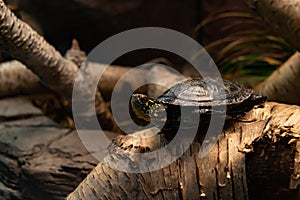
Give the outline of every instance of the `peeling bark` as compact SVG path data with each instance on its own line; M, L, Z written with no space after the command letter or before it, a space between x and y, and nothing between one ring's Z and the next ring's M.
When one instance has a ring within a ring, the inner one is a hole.
M282 140L285 146L278 151L283 155L287 153L293 156L286 158L286 163L281 164L285 169L279 168L286 172L287 179L298 177L297 181L299 185L299 172L290 168L290 164L294 163L298 165L298 159L294 159L296 150L294 144L288 142L292 140L298 141L300 137L299 133L300 129L300 108L297 106L292 106L269 102L263 107L254 108L243 117L238 120L233 120L227 121L219 141L208 155L201 159L198 157L199 143L195 142L185 153L182 157L167 167L157 171L139 174L135 174L127 173L115 170L101 163L97 166L67 199L85 199L89 200L100 199L250 199L249 188L253 189L256 183L248 182L249 172L258 171L265 168L269 173L262 174L262 177L256 177L255 182L259 181L270 176L280 176L279 171L265 166L274 164L263 162L259 165L255 165L250 167L246 165L249 153L258 151L256 144L261 142L261 138L269 137L271 142L262 144L267 148L277 147ZM279 192L277 191L268 190L268 194L274 198L278 197L278 193L285 191L292 199L296 199L299 195L298 185L291 189L288 184L281 187ZM127 164L134 160L130 153L134 148L123 148L113 152L110 156L114 159L128 160ZM128 141L132 144L130 136L121 136L123 146ZM153 148L153 140L148 144L148 148ZM269 152L265 152L265 156L271 156ZM261 189L269 186L264 184ZM257 159L258 154L251 159ZM161 140L156 140L160 144ZM146 145L142 141L141 144Z

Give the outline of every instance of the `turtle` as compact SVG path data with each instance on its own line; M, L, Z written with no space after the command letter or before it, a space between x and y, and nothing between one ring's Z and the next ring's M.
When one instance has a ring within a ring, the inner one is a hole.
M152 122L154 125L163 124L161 132L165 133L179 126L182 117L181 113L185 110L185 126L191 126L198 125L199 116L197 119L197 115L208 116L214 113L221 116L229 116L232 118L236 118L243 115L247 112L251 110L254 106L265 102L266 98L265 96L254 94L252 89L242 86L235 82L233 82L219 78L206 77L204 78L196 78L183 81L173 86L157 98L155 99L143 94L132 94L130 101L130 113L136 123L139 124L146 125Z

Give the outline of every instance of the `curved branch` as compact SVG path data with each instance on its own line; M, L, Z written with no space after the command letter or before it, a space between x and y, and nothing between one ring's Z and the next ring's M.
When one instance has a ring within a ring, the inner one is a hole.
M299 80L300 74L300 53L297 52L292 56L275 71L264 81L258 85L254 90L258 93L263 94L268 97L269 100L288 103L293 104L300 104L299 91L300 93L300 84Z
M299 41L300 37L300 2L296 0L244 0L249 6L251 8L261 16L272 28L289 42L293 46L300 51L300 45Z

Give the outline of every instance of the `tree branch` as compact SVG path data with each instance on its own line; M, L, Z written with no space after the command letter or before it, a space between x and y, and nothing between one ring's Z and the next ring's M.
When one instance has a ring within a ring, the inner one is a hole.
M299 41L300 37L300 2L296 0L244 0L249 6L251 8L261 16L272 28L289 42L293 46L300 51L300 45Z
M74 82L77 75L82 76L85 71L79 71L75 63L62 57L58 51L44 40L44 38L26 24L17 18L6 6L2 0L0 0L0 47L3 49L14 58L20 61L24 64L34 73L39 77L39 81L43 84L67 99L72 103L72 95ZM87 99L90 103L89 105L96 105L96 113L98 117L103 122L103 127L118 130L116 125L109 110L105 104L102 96L97 88L95 102L93 96L89 87L92 80L80 78L79 77L78 84L81 88L80 92L83 98ZM94 113L85 113L82 115L94 115ZM75 104L80 106L80 102L74 102L78 104Z
M265 80L256 87L255 90L258 93L263 94L268 97L269 100L288 103L292 104L296 104L300 105L300 100L299 96L300 88L299 80L300 74L300 53L297 52L292 56L275 71Z
M0 0L0 47L13 57L19 60L23 63L39 77L41 82L51 89L68 98L71 97L74 79L78 69L76 65L70 61L63 58L57 50L46 42L42 36L38 35L38 33L32 29L25 23L20 20L7 8L2 0Z
M268 102L262 107L254 108L239 120L233 120L227 121L225 128L218 142L207 156L201 159L198 155L200 143L196 142L192 145L182 157L168 166L160 170L147 173L138 174L122 172L111 168L104 164L100 163L96 167L67 199L69 200L78 199L85 199L89 200L100 199L199 199L203 198L210 199L249 199L252 194L248 193L248 188L253 189L253 185L262 180L270 180L270 177L277 177L284 176L288 181L292 175L293 182L295 177L299 177L299 170L291 168L294 162L298 162L298 158L294 160L296 150L295 144L290 141L299 140L300 123L300 107ZM147 144L147 139L137 138L137 133L133 139L132 136L120 136L115 143L117 147L110 155L111 159L117 159L122 160L124 164L129 165L135 162L135 157L130 153L147 148L153 151L161 145L154 145L156 141L150 140ZM291 199L296 198L300 191L289 189L289 181L285 184L278 182L272 183L272 188L267 184L254 188L264 190L263 196L268 197L277 198L283 194L288 195ZM263 161L258 165L248 165L248 160L252 158L254 160L259 159ZM255 176L255 183L247 181L248 179L253 180L249 174L259 172L260 176ZM266 166L273 165L273 162L282 164L280 168L271 168ZM255 146L259 145L263 145L263 149L270 149L267 151L261 151ZM161 144L159 136L154 136L157 138L156 143ZM286 159L284 163L280 162L280 158ZM251 156L247 156L252 152L256 153ZM145 162L151 162L151 158ZM140 145L136 143L140 140ZM297 188L294 183L293 188ZM255 189L250 191L255 193ZM271 157L275 159L267 159Z

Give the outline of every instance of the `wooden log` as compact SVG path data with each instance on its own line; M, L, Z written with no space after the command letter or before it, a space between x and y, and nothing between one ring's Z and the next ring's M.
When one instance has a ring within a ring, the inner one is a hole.
M159 170L145 173L132 173L120 171L109 167L109 159L104 163L99 163L96 167L67 199L85 199L89 200L100 199L168 199L172 198L179 199L249 199L257 197L278 199L285 196L296 200L299 196L299 171L297 167L299 163L298 148L295 141L299 141L300 121L300 107L271 102L267 102L263 106L259 106L253 109L242 118L230 120L226 122L219 141L208 155L203 158L198 157L200 144L196 141L187 150L182 157L168 166ZM153 139L148 142L141 138L141 146L135 143L139 139L132 139L133 136L120 136L115 149L110 155L112 160L118 159L129 165L135 162L134 152L137 148L154 150L161 145L153 145ZM160 137L157 137L157 143L161 144ZM282 175L285 181L281 181Z

